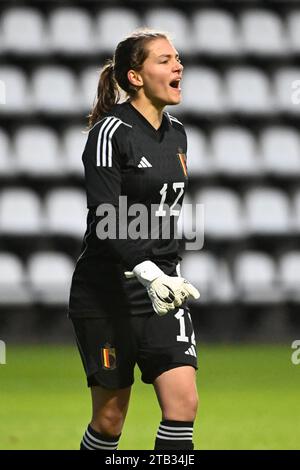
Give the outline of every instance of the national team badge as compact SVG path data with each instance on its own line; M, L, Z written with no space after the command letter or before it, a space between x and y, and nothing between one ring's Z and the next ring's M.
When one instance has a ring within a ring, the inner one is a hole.
M186 159L186 154L181 151L183 150L179 148L179 153L177 153L177 156L181 165L183 172L186 178L188 176L187 172Z
M112 370L116 368L116 353L115 348L111 347L109 344L105 344L105 346L101 348L101 353L102 367L105 369Z

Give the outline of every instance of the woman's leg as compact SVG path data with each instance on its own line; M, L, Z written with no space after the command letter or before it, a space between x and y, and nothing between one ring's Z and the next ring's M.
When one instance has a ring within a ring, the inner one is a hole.
M83 437L81 444L81 450L113 450L117 449L118 443L125 420L128 408L131 390L131 387L120 389L111 390L98 386L91 386L92 406L92 419Z
M196 376L194 367L188 365L184 365L164 372L155 379L154 384L155 391L162 411L162 420L160 424L155 443L155 449L185 449L192 450L194 447L192 440L193 430L193 424L196 416L198 405L198 396L196 384Z

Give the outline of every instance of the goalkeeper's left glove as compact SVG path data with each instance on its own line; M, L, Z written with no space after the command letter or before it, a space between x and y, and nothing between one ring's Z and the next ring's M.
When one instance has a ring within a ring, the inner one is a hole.
M150 261L145 261L134 267L133 272L125 272L125 276L128 278L136 276L141 283L145 286L152 303L154 311L159 315L163 315L176 308L181 306L184 301L190 296L195 299L199 298L200 294L197 289L182 277L175 277L166 275L156 264Z

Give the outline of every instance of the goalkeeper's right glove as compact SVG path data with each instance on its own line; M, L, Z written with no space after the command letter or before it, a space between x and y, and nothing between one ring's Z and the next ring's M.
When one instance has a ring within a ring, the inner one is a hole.
M161 316L176 308L181 306L184 301L188 299L190 296L197 300L200 296L198 290L182 277L175 277L166 275L156 264L150 261L145 261L134 267L133 272L125 272L126 277L130 278L136 276L141 283L145 286L152 303L154 311Z

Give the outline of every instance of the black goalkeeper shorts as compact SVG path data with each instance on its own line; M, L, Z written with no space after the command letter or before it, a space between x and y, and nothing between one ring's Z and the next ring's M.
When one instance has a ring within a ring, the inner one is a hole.
M196 345L192 321L188 308L179 308L161 317L154 313L131 316L115 316L108 318L71 318L74 328L78 347L87 378L87 386L99 385L108 389L118 389L131 386L134 381L134 368L137 363L141 372L141 378L144 383L151 384L162 372L184 365L190 365L197 369Z

